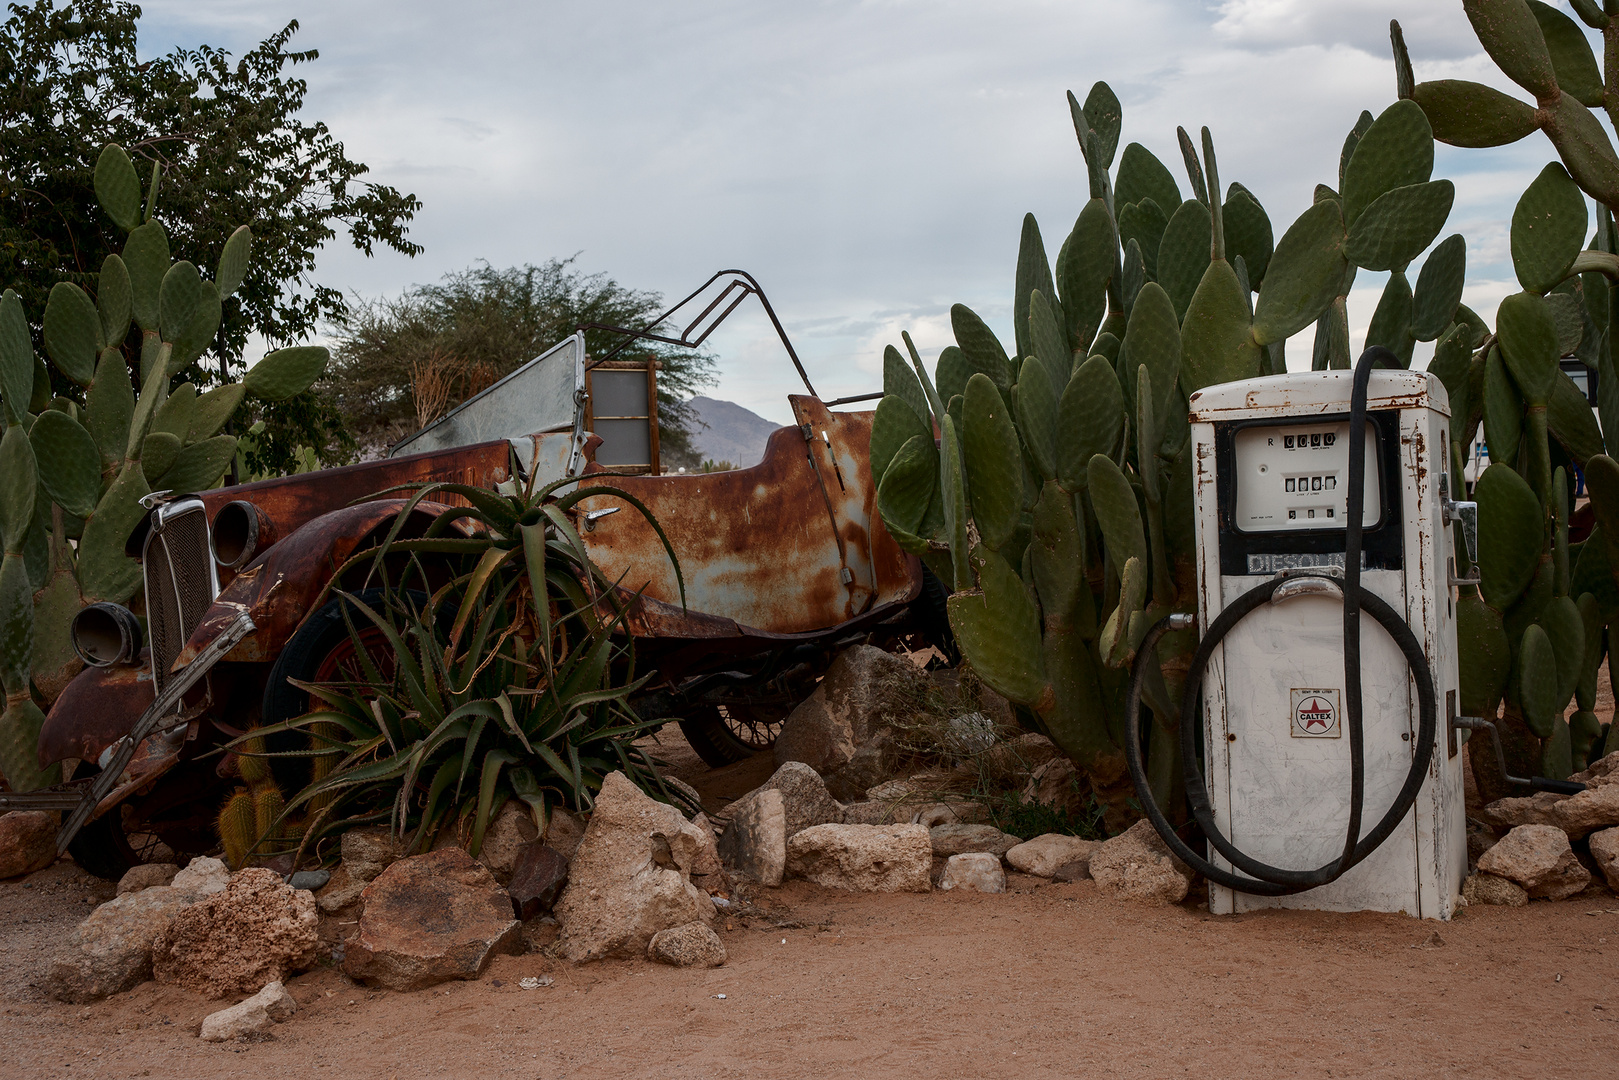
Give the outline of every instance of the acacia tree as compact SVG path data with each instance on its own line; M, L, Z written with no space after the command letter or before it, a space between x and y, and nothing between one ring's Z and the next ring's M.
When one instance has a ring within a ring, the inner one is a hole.
M471 375L452 382L433 411L438 414L590 323L639 328L662 313L663 299L659 293L626 288L604 273L588 275L574 269L572 258L501 270L484 264L446 275L438 284L415 286L396 299L359 300L338 330L326 381L316 387L366 441L390 442L415 429L420 419L418 374L431 369ZM662 365L657 379L660 439L665 465L695 467L699 463L690 441L699 422L687 401L694 392L714 382L712 357L704 353L654 342L639 342L624 356L638 358L652 354ZM599 357L624 340L620 336L592 329L586 332L587 351Z
M227 301L216 347L183 376L204 385L239 373L245 348L256 334L275 347L308 339L320 325L345 317L344 295L312 279L318 249L344 229L353 245L370 256L378 244L411 256L421 249L406 234L420 201L394 188L366 181L367 166L350 159L325 124L300 118L307 87L291 70L318 57L317 50L289 51L296 20L234 61L229 53L206 45L143 61L137 53L138 6L113 0L36 1L9 5L10 16L0 29L0 284L18 291L28 312L42 312L49 289L61 279L75 282L94 294L98 267L122 240L84 182L105 143L118 142L146 169L160 168L162 196L156 209L173 245L204 265L214 265L231 230L245 222L253 227L253 266L238 292ZM267 426L249 463L255 470L286 468L297 443L341 450L348 437L340 419L318 395L306 394L259 410Z

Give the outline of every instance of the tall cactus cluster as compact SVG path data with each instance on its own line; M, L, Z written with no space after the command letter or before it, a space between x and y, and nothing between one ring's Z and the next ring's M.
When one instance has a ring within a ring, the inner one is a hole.
M1491 463L1475 485L1480 524L1478 590L1464 589L1458 614L1462 712L1498 720L1510 773L1560 778L1619 746L1619 736L1594 713L1598 676L1619 609L1619 383L1613 350L1619 347L1619 269L1613 215L1619 208L1619 155L1592 110L1601 108L1619 122L1619 1L1571 0L1574 13L1607 41L1603 71L1581 26L1560 11L1536 0L1464 0L1463 7L1484 50L1510 80L1534 97L1535 105L1481 84L1453 79L1417 83L1400 26L1391 25L1398 92L1424 109L1438 140L1461 147L1498 147L1543 130L1559 155L1525 190L1512 216L1510 253L1521 291L1504 299L1497 312L1495 329L1470 349L1442 341L1430 368L1445 380L1453 410L1452 484L1481 423ZM1508 793L1491 746L1476 743L1470 748L1476 779L1487 798ZM1600 431L1583 394L1560 369L1560 358L1578 358L1598 380ZM1582 543L1570 543L1570 505L1582 472L1595 525ZM1597 203L1595 228L1588 233L1587 194Z
M0 303L0 527L5 553L0 568L0 675L7 701L0 723L0 770L14 790L27 790L56 780L37 765L36 747L43 711L80 667L69 638L70 620L88 602L107 601L140 607L141 567L123 551L127 538L146 512L140 500L152 492L190 493L217 485L235 453L236 439L220 432L247 394L276 401L307 389L327 364L325 348L301 347L273 351L252 368L243 380L201 392L183 376L213 341L222 317L222 302L238 288L249 266L251 231L243 225L226 242L212 281L189 261L171 262L166 232L154 214L161 172L154 166L146 193L129 155L111 143L99 155L93 189L109 220L128 235L121 254L108 255L97 276L94 299L75 283L57 283L43 312L43 343L54 370L35 354L28 316L15 292L7 288ZM52 385L71 388L53 396Z
M1350 366L1345 299L1358 268L1392 271L1368 343L1387 345L1408 364L1416 341L1452 336L1471 347L1482 323L1460 303L1466 244L1453 235L1428 256L1414 290L1403 272L1443 230L1454 194L1450 181L1431 179L1434 151L1428 119L1415 102L1399 101L1375 119L1364 113L1344 145L1336 188L1319 186L1312 205L1276 241L1269 217L1251 191L1235 182L1222 192L1212 138L1205 127L1199 149L1183 129L1178 134L1190 189L1185 200L1171 171L1145 147L1131 142L1116 159L1123 110L1107 84L1098 82L1083 105L1069 94L1070 109L1088 171L1091 197L1051 265L1033 216L1025 218L1013 299L1015 352L1012 358L982 319L961 304L951 308L956 344L942 350L931 377L907 334L908 361L891 346L884 357L884 393L873 426L871 457L883 519L891 534L950 587L949 620L967 663L1077 762L1115 825L1129 812L1122 739L1127 674L1145 629L1169 612L1196 610L1188 397L1203 386L1285 370L1285 340L1318 322L1315 368ZM1176 794L1179 696L1196 635L1186 630L1163 636L1145 698L1153 713L1147 768L1162 806Z

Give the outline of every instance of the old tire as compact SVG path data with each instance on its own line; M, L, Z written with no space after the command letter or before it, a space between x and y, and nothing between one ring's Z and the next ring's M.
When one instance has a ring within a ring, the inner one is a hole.
M124 804L99 817L85 824L69 843L68 850L76 864L89 873L106 880L117 881L132 867L143 864L169 851L153 833L142 833L131 837L124 828ZM101 770L92 762L81 762L74 774L74 779L97 775Z
M709 767L718 768L743 760L771 747L789 711L756 709L745 706L723 705L700 705L679 723L688 744Z

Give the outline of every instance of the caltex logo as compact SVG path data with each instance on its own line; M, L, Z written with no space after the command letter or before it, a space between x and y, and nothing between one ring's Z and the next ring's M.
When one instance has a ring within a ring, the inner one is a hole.
M1335 689L1309 688L1293 688L1292 695L1291 733L1294 737L1309 738L1334 738L1340 735L1339 712L1339 691Z
M1301 726L1308 731L1325 731L1331 728L1335 714L1333 709L1321 697L1311 697L1299 708L1298 715Z

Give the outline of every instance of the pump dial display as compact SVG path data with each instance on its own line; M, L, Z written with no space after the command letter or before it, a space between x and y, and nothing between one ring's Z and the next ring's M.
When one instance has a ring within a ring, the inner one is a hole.
M1348 453L1348 421L1315 425L1252 426L1234 433L1235 477L1234 526L1245 533L1343 528L1347 504ZM1374 528L1382 518L1381 472L1377 463L1378 443L1375 427L1369 422L1366 429L1363 528Z

